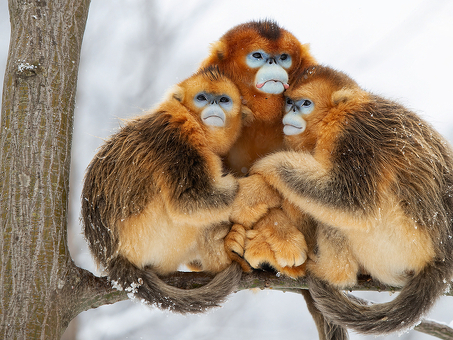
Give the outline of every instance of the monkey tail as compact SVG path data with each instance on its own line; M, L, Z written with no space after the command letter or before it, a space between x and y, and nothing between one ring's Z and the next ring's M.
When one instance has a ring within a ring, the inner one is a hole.
M438 298L448 289L453 271L451 261L444 260L436 262L426 266L421 272L410 279L396 298L389 302L380 304L372 304L340 291L326 282L313 277L309 277L309 289L317 307L328 320L356 331L360 333L377 335L410 328L417 324L429 310Z
M219 273L207 284L201 287L187 290L174 287L169 285L164 282L152 271L138 268L124 257L118 256L109 264L109 278L128 292L133 293L135 297L142 300L149 305L154 305L161 309L168 310L182 314L187 313L200 313L205 311L210 308L218 307L233 290L236 289L241 278L242 272L240 267L237 263L233 263L223 271Z
M308 290L302 289L300 291L306 301L307 307L309 311L312 316L318 331L319 336L319 340L347 340L349 339L347 330L341 326L333 323L326 319L316 307L314 300Z

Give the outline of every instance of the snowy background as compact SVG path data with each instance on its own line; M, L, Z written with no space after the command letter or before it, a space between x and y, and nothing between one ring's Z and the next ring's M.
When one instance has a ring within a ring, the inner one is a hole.
M113 133L118 126L118 118L134 116L156 104L170 86L192 74L207 54L210 43L215 41L232 26L254 19L273 19L290 31L303 43L310 43L312 53L319 62L330 65L349 74L368 90L401 102L419 113L451 141L453 140L453 0L427 0L334 1L266 0L253 1L235 0L223 1L147 0L94 0L91 5L82 51L75 117L71 179L71 210L70 247L72 255L78 265L93 271L94 267L81 233L79 219L81 183L85 169L103 138ZM261 339L317 339L317 333L302 297L292 293L267 291L243 292L232 295L224 307L202 316L185 316L175 315L128 302L118 303L82 313L72 324L77 340L156 339ZM0 0L0 74L4 74L9 38L9 20L6 0ZM437 304L428 317L449 324L453 319L452 298L444 297ZM413 331L402 335L386 336L379 339L426 340L435 338ZM387 293L370 293L365 297L378 301L393 298ZM375 339L351 333L351 339Z

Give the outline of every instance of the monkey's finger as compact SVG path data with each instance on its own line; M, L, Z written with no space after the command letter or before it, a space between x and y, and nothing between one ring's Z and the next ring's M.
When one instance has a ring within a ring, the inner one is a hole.
M234 224L229 232L226 236L224 240L224 244L226 252L229 253L233 252L242 257L244 253L246 234L245 228L239 224Z

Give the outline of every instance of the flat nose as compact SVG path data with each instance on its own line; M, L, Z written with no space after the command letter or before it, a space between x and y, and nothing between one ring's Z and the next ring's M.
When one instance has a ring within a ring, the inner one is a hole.
M273 58L269 58L268 60L268 64L276 64L276 60Z

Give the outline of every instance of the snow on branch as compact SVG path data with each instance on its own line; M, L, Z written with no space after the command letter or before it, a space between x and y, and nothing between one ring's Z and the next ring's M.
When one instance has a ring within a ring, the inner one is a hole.
M301 289L309 289L305 278L294 279L284 276L262 271L254 271L251 273L244 273L238 287L238 291L250 289L270 289L288 292L300 293ZM213 277L213 275L197 272L177 272L161 278L163 281L170 285L183 289L195 289L208 283ZM121 292L114 289L105 277L97 277L98 284L96 285L98 294L102 292L103 298L92 299L97 302L93 308L103 304L109 304L124 300L128 298L125 292ZM413 329L441 339L453 339L453 329L445 324L430 320L424 320ZM396 292L401 289L382 284L367 277L360 277L356 286L350 289L353 291L379 291ZM453 296L452 291L444 293L447 296Z

